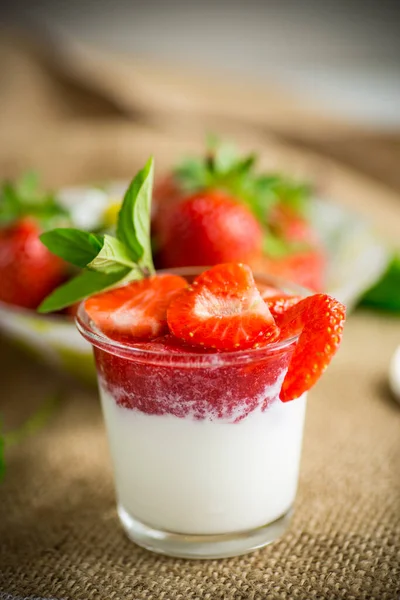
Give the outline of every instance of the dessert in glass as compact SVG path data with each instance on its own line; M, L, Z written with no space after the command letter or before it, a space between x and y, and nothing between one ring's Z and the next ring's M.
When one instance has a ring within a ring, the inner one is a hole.
M119 517L126 532L137 543L155 551L186 557L217 557L239 554L264 545L279 536L286 527L296 494L306 402L306 394L291 402L280 402L279 395L297 340L296 336L258 348L233 352L218 352L196 348L180 343L170 333L151 342L123 342L109 338L99 330L81 305L77 322L81 333L93 344L97 367L100 393L114 469ZM271 285L272 281L264 277L260 282Z
M79 331L93 345L101 398L114 470L119 519L129 537L143 547L163 554L191 558L219 558L241 554L266 545L282 534L288 523L297 489L307 391L314 385L339 347L345 315L344 305L325 294L310 294L306 289L263 275L254 275L249 265L232 261L205 268L186 268L155 273L152 261L150 239L150 205L152 166L150 160L128 188L118 219L116 238L62 229L45 234L50 247L66 260L85 267L83 273L47 298L45 310L63 307L82 298L76 320Z

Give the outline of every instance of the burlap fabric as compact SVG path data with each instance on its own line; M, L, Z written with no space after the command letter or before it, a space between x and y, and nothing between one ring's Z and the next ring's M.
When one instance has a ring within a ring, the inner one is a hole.
M0 597L87 600L230 600L293 599L398 600L400 593L400 408L390 396L385 383L389 357L400 340L400 324L396 318L360 311L349 317L342 349L320 383L310 395L299 490L293 520L287 533L271 546L247 556L227 560L198 562L163 558L142 550L126 539L117 521L106 440L96 391L74 386L0 341L1 389L1 411L8 429L17 426L48 396L62 388L62 397L49 420L40 429L7 452L7 475L0 489ZM252 124L237 126L240 115L232 114L229 124L217 114L207 115L198 92L195 106L181 89L168 101L175 110L176 136L159 106L149 106L153 116L144 118L143 108L158 77L148 71L138 89L138 114L134 115L131 96L122 84L120 94L100 86L86 63L85 86L78 74L72 83L71 62L59 63L59 72L25 48L7 50L7 58L20 61L19 76L10 82L19 89L30 89L37 99L35 120L29 117L29 106L19 107L20 119L14 133L3 121L0 166L2 174L12 174L27 166L39 166L48 182L63 183L108 176L127 177L151 150L164 167L184 149L198 147L203 131L199 123L222 122L219 131L230 133L247 147L254 145L262 151L264 162L306 173L333 196L369 215L394 237L400 232L398 194L393 190L309 150L302 151L266 132L268 117L277 107L256 115L265 126L260 137ZM303 108L284 106L287 118ZM3 99L14 97L9 86L2 90ZM22 126L25 118L27 143L22 144ZM329 129L329 121L317 116L315 120ZM45 101L48 107L47 116L41 113ZM196 118L190 118L190 105ZM176 117L181 109L182 122Z

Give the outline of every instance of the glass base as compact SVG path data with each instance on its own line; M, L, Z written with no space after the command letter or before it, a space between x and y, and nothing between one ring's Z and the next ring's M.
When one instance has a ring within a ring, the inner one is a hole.
M236 556L252 552L269 544L282 535L288 526L292 511L291 509L272 523L250 530L238 533L210 535L190 535L173 533L154 529L133 518L119 503L118 514L123 528L130 539L140 546L157 553L169 556L191 559L216 559Z

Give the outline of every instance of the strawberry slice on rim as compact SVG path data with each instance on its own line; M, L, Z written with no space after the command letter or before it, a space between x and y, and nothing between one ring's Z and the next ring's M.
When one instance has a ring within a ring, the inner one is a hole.
M250 348L262 343L276 339L280 332L266 304L263 300L255 284L251 268L240 263L228 263L215 266L197 277L191 286L181 291L172 301L167 311L168 324L171 332L177 337L191 344L224 351L230 351Z
M299 334L299 339L293 355L280 392L280 399L284 402L297 398L312 387L320 377L330 362L339 347L341 341L346 311L345 306L337 300L325 294L316 294L299 301L289 308L280 316L279 323L281 330L280 339L286 339Z
M86 312L100 330L111 337L118 336L127 336L136 339L151 339L168 332L166 313L171 300L180 290L188 285L185 279L177 275L163 274L132 282L124 286L95 295L86 300L84 305Z

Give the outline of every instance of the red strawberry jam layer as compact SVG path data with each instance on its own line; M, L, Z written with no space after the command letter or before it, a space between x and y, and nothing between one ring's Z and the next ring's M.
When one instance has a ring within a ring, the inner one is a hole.
M221 419L233 422L239 421L256 409L265 411L271 403L278 399L282 381L288 367L294 348L293 344L275 351L254 350L246 355L252 354L251 360L242 360L237 356L234 360L226 359L226 355L187 346L172 336L166 335L151 342L131 344L131 347L143 351L136 357L121 357L96 347L95 353L100 383L103 389L111 395L120 406L153 415L164 415L168 414L181 418L205 419L210 420Z

